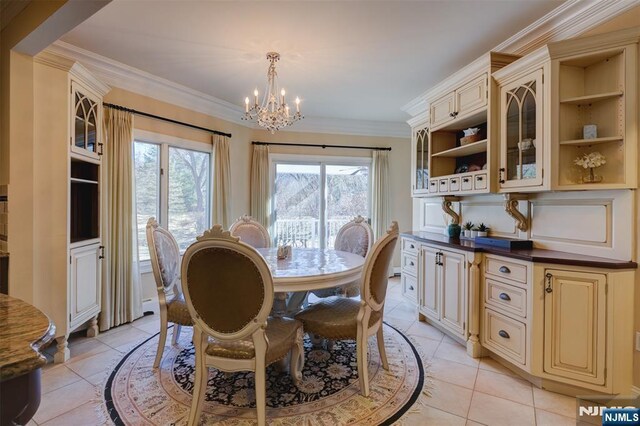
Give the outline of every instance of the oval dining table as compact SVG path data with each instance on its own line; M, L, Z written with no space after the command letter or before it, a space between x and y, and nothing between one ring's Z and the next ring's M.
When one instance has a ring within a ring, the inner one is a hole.
M341 285L350 283L359 279L365 259L357 254L331 249L307 248L292 248L290 257L283 259L277 259L277 248L258 248L257 251L265 258L272 275L276 297L274 301L274 313L283 314L292 314L299 311L308 291L330 288Z

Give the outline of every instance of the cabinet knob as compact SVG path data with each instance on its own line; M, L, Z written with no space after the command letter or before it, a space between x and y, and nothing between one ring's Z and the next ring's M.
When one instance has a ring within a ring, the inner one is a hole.
M511 272L509 268L506 266L502 266L499 268L499 272L503 273L507 273L507 274Z
M412 266L414 266L414 262L412 261L410 261L409 265Z
M476 179L477 181L481 181L483 180L483 176L477 176Z
M414 289L414 287L413 286L409 286L409 290L413 291Z
M469 181L469 179L467 178L463 178L463 182L468 183Z
M410 248L413 249L416 247L412 244L410 244Z
M505 301L509 301L511 300L510 296L506 293L502 292L504 293L500 293L499 296L500 299Z
M509 333L504 330L499 330L498 334L502 337L506 339L509 339L510 337Z

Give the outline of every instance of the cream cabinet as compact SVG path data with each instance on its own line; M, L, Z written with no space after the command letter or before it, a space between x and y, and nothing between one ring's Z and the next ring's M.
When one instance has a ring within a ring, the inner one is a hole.
M501 190L510 190L541 186L543 177L543 151L544 147L543 132L543 110L544 106L543 91L543 69L537 69L531 73L500 85L500 153L499 186Z
M606 276L602 274L547 269L545 274L544 303L544 372L559 378L566 378L601 385L605 384L606 330Z
M70 249L70 291L69 295L70 327L75 328L95 316L100 312L100 307L101 293L100 295L102 246L97 243Z
M464 253L440 249L432 246L422 245L420 250L421 258L419 277L419 283L422 290L419 309L422 314L432 321L437 323L449 331L455 336L466 341L467 335L466 323L467 313L467 288L465 258Z
M99 160L102 154L102 149L103 143L101 138L102 130L102 125L100 117L102 116L102 102L100 96L95 94L89 89L78 82L72 80L71 85L72 110L71 113L72 121L71 125L70 148L73 153L93 159Z
M426 123L417 127L412 130L412 182L412 195L418 195L428 193L429 189L429 130Z
M488 90L487 86L488 75L483 73L455 90L444 95L430 104L430 127L437 128L449 124L455 120L459 119L461 120L483 108L487 106Z

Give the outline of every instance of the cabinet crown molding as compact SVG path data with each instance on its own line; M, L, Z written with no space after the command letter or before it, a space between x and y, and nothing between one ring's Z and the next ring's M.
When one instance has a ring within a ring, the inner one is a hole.
M81 83L101 97L105 96L112 88L98 79L85 67L73 59L48 51L43 51L34 57L35 62L68 72L73 79Z
M407 120L407 123L413 128L429 122L430 117L429 110L426 103L425 102L425 107L426 109L417 114L413 117L411 119Z
M571 56L575 56L593 51L618 47L629 44L638 43L640 40L640 26L612 32L585 37L550 43L548 47L550 55L553 59L561 58Z
M519 78L521 75L530 73L534 69L543 67L550 59L550 55L548 46L544 46L539 48L527 55L518 59L510 64L494 72L493 76L497 83L503 83L504 81Z

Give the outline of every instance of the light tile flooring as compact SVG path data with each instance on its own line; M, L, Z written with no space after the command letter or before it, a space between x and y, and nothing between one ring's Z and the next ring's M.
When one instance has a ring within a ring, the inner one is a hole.
M490 358L475 359L468 357L464 348L435 328L417 320L417 311L401 297L399 279L390 280L385 311L385 320L414 338L431 362L430 371L433 383L432 397L422 398L423 404L416 405L404 420L407 425L549 425L575 425L575 399L535 388L527 382L513 375L509 370ZM104 423L99 406L99 386L118 358L130 348L159 330L158 315L151 315L101 334L97 338L75 337L70 340L71 359L67 363L58 365L49 364L43 369L41 405L30 425L55 425L74 426L99 425ZM53 347L46 350L49 357L54 352Z

